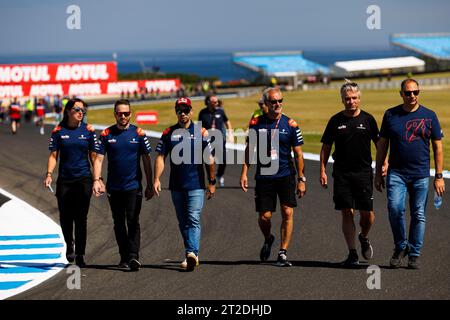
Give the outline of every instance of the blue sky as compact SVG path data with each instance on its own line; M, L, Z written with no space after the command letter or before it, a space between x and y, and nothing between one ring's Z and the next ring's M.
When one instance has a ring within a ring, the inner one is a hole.
M268 50L291 49L348 49L387 48L389 44L389 35L393 33L450 32L450 1L444 0L375 1L357 0L326 1L320 0L307 1L293 0L146 0L89 0L38 0L22 0L12 1L0 0L0 54L70 53L83 52L160 51L169 50L184 51L207 50ZM81 8L81 30L69 30L66 26L66 21L69 16L66 12L67 7L74 4ZM378 5L381 10L381 30L369 30L365 23L369 16L366 12L368 5Z

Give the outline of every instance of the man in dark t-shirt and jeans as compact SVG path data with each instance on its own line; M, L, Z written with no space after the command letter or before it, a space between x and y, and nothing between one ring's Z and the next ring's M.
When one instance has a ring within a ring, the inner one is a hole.
M389 217L395 245L394 253L390 260L390 267L395 268L401 267L401 260L408 255L408 269L419 269L418 261L423 243L425 228L425 210L427 202L430 170L430 139L434 154L435 172L434 187L437 194L441 196L445 190L445 183L443 177L443 153L442 140L443 134L436 114L431 110L419 104L418 100L420 91L418 82L413 79L406 79L401 84L400 94L403 99L403 103L386 111L381 125L379 147L377 151L375 186L377 190L381 192L385 185L381 172L382 161L386 156L388 148L390 147L389 162L389 170L387 176L386 183ZM406 231L406 193L408 193L411 213L411 219L408 238Z
M356 83L346 82L341 88L340 93L345 109L330 118L321 140L323 144L320 155L320 184L326 189L328 182L326 167L331 151L333 143L335 143L335 150L332 156L334 160L333 172L334 184L334 197L335 209L342 211L342 228L349 251L349 255L342 265L346 267L358 266L359 260L355 243L356 229L354 221L355 210L359 210L361 231L358 237L361 244L361 253L365 259L370 260L373 255L373 249L368 238L369 231L374 221L373 202L373 180L371 150L371 140L376 145L378 141L378 126L373 116L360 109L360 91Z

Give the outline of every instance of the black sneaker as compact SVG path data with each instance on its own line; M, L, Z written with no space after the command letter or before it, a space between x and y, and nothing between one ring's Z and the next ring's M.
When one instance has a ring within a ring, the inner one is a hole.
M129 270L130 268L129 264L125 261L120 261L120 263L118 265L118 269L123 270Z
M394 253L390 260L390 267L393 268L398 268L401 266L401 262L403 258L407 256L409 252L409 248L408 245L405 249L401 250L394 250Z
M75 257L74 248L73 244L67 246L66 254L66 258L69 263L73 263L75 261Z
M359 258L356 252L356 250L351 250L349 253L348 257L342 263L341 261L341 266L344 267L348 268L357 267L359 266Z
M287 252L284 250L280 250L277 261L276 265L280 267L288 267L292 266L292 264L287 258Z
M273 235L270 235L269 240L266 240L264 243L262 248L260 252L260 260L262 261L266 261L270 256L271 252L271 248L275 238L274 237Z
M364 238L360 232L358 238L361 244L361 253L363 257L367 260L368 260L372 259L373 255L373 248L368 238Z
M129 261L129 266L131 271L138 271L140 269L141 265L139 261L136 259L134 258Z
M86 266L86 264L84 260L84 256L82 255L76 255L75 259L75 263L78 267L82 268Z
M411 269L418 269L420 268L419 261L419 257L417 256L409 256L408 263L408 268Z

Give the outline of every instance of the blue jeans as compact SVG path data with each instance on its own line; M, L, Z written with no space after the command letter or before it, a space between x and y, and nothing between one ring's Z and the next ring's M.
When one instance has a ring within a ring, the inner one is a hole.
M413 178L393 172L389 172L386 183L387 191L388 206L389 218L394 240L396 250L402 250L409 246L410 251L409 256L419 256L421 248L423 244L425 229L425 210L427 203L429 181L429 177L423 178ZM405 215L406 207L405 203L406 197L406 192L408 192L411 215L411 219L409 231L409 242L406 233L406 222Z
M196 190L178 191L171 191L172 199L176 212L180 231L182 235L186 253L192 252L198 256L200 243L201 229L200 217L204 202L205 191L202 189L194 189Z

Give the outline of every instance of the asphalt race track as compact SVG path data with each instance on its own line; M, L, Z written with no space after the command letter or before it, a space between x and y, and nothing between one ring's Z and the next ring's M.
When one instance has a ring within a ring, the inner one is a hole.
M260 299L264 300L347 299L450 299L450 293L450 191L450 184L448 180L442 208L437 212L432 205L432 201L428 202L426 235L419 270L398 269L393 271L387 266L394 247L386 210L385 194L375 193L376 220L370 236L374 249L374 259L369 263L363 262L360 269L343 269L338 264L348 255L341 229L341 216L333 207L331 187L326 190L320 188L318 180L318 162L306 161L307 193L295 211L295 228L288 255L293 264L292 268L280 268L274 266L279 240L280 211L274 214L272 226L276 238L269 263L259 263L259 253L263 239L258 227L253 198L253 169L249 175L251 188L247 194L239 189L240 165L228 165L226 173L226 188L218 189L214 198L206 202L202 216L203 226L199 268L190 274L181 270L178 265L183 258L183 248L169 191L165 188L160 196L143 203L141 214L141 261L144 267L138 272L124 272L116 269L119 257L107 198L92 199L88 224L87 267L82 270L81 289L68 290L66 283L70 275L63 271L44 283L11 299L174 299L181 300L228 299L235 300ZM46 127L46 136L39 135L38 128L25 124L14 137L6 124L0 124L0 187L24 200L53 219L59 221L56 200L53 194L43 187L42 181L46 168L50 127ZM378 265L381 270L381 289L367 289L368 265ZM163 177L163 187L168 187L168 162ZM156 147L156 139L151 139L152 149ZM429 200L433 199L431 187Z

